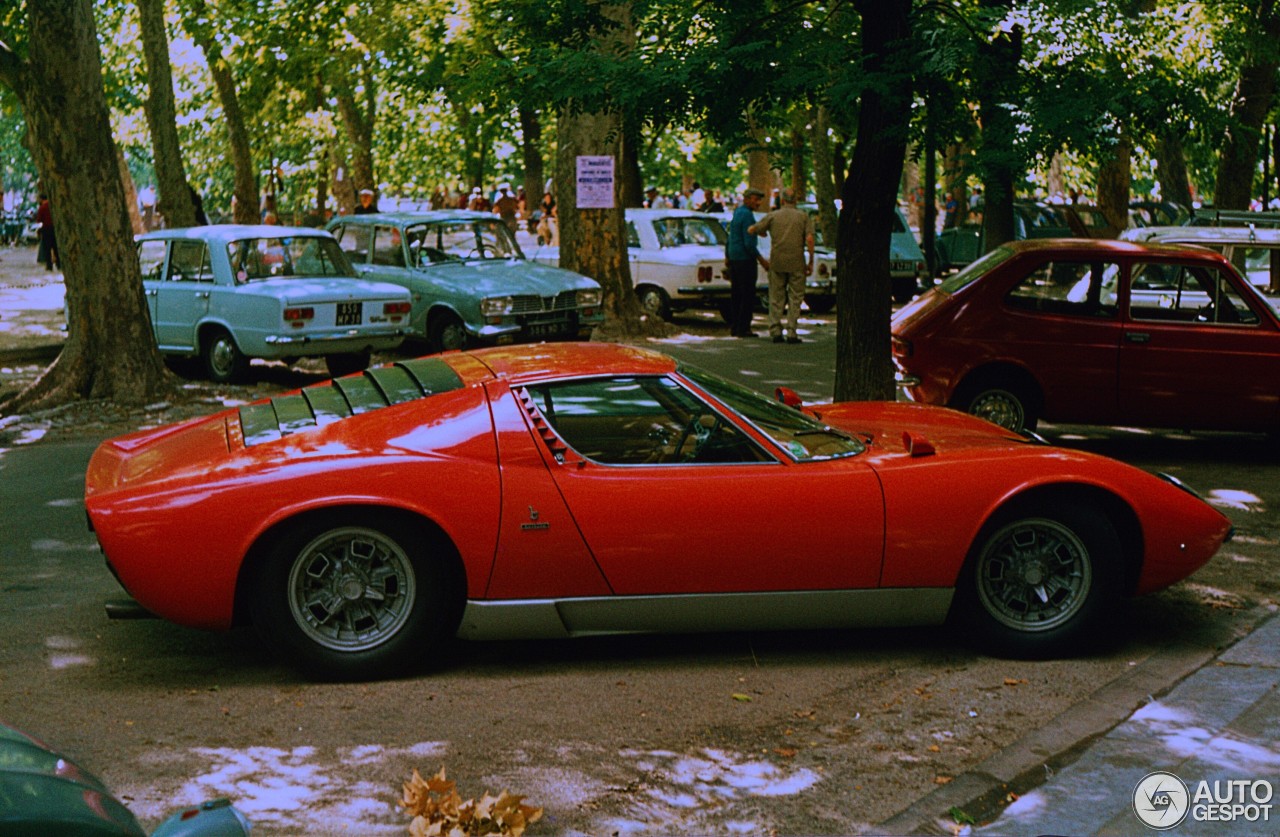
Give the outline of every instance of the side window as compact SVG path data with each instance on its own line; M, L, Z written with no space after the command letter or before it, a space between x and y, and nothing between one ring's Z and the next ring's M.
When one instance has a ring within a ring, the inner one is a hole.
M549 384L528 388L529 395L549 425L568 446L587 459L610 465L652 465L773 461L758 445L699 399L670 379L653 377L625 377Z
M138 253L140 272L143 279L147 281L160 281L163 277L163 273L168 242L161 240L147 240L138 243Z
M374 231L372 255L371 264L396 267L405 267L404 254L402 243L402 237L399 230L393 227L377 226Z
M630 247L639 248L641 244L634 222L628 221L626 225L627 246Z
M1026 275L1006 296L1006 304L1015 309L1051 314L1097 318L1112 318L1116 316L1116 279L1119 274L1118 266L1112 263L1059 261L1042 263Z
M1253 247L1248 249L1236 248L1241 252L1242 258L1233 257L1232 260L1253 285L1269 293L1280 293L1280 247Z
M1133 319L1195 324L1257 325L1258 317L1241 296L1226 273L1214 266L1141 263L1133 265L1130 296L1130 315Z
M369 244L372 232L369 227L358 225L354 226L344 226L333 231L338 240L340 248L345 252L354 264L359 265L365 264L370 250Z
M213 277L210 268L207 247L203 241L177 240L172 242L172 254L170 259L168 280L173 281L204 282L213 282Z

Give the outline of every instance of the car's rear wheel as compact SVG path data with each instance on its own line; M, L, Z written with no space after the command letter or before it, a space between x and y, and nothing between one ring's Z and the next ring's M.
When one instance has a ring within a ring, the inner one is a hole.
M1038 421L1037 408L1026 388L1014 381L995 379L975 383L964 388L955 400L961 410L1013 431L1034 430Z
M440 649L454 623L444 568L452 547L414 526L381 513L319 517L294 527L277 542L263 564L251 600L253 620L263 638L278 645L309 674L328 679L356 679L392 675L416 659L424 660Z
M671 314L667 294L660 288L653 286L640 286L636 292L642 313L660 318L664 320L670 320Z
M428 325L428 338L432 348L437 352L461 349L465 347L467 334L464 324L458 316L449 311L444 311L434 314L430 319Z
M1123 576L1123 553L1115 529L1100 509L1069 501L1026 505L998 516L982 530L972 549L957 591L957 610L972 627L981 643L994 651L1018 657L1046 657L1079 651L1099 634L1120 595Z
M325 355L326 368L332 377L339 377L362 371L368 367L371 359L371 353L369 349L359 352Z
M209 378L215 382L223 383L239 381L246 376L250 361L239 349L232 335L224 329L216 329L204 338L201 355Z

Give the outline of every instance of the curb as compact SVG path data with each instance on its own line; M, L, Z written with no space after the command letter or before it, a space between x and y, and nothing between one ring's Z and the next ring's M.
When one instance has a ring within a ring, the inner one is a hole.
M1011 792L1020 795L1047 782L1057 771L1075 761L1096 740L1130 717L1135 711L1176 686L1262 624L1270 614L1260 609L1249 610L1250 626L1242 637L1223 622L1208 637L1211 646L1191 649L1160 649L1134 668L1083 699L1047 723L999 751L948 783L920 798L905 809L876 825L877 833L888 835L950 835L956 832L947 812L957 808L980 822L994 818Z

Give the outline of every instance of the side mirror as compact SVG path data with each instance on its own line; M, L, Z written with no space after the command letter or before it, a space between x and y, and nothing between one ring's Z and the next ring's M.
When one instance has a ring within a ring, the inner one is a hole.
M779 386L775 390L775 398L780 402L792 408L799 409L803 406L803 402L801 398L795 391L788 387Z

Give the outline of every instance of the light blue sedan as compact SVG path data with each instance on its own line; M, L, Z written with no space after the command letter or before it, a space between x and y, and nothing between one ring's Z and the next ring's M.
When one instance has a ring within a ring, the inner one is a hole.
M210 379L223 383L244 378L251 357L293 362L302 357L323 357L331 375L339 376L365 368L372 352L397 348L408 333L411 305L408 292L400 286L360 278L331 235L323 230L265 225L214 225L192 228L159 230L136 237L141 272L157 346L166 355L200 357Z
M580 274L526 260L514 236L500 218L488 213L449 210L439 211L366 214L335 218L328 226L364 277L400 284L413 292L412 329L414 336L426 340L433 351L457 349L469 344L493 344L586 338L603 318L600 284Z

